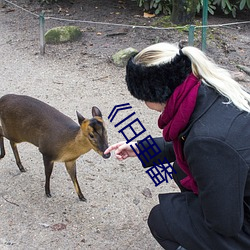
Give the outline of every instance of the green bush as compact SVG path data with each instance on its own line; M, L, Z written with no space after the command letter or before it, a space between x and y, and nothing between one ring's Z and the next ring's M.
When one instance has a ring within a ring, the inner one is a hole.
M250 0L242 0L238 1L232 0L214 0L213 4L216 5L220 6L222 10L225 14L229 14L231 13L233 17L236 17L236 12L239 8L240 11L246 8L250 9Z
M208 0L208 12L212 15L214 15L214 11L216 10L216 7L211 0ZM196 8L197 9L197 13L200 13L202 11L203 5L203 0L199 0L198 4Z
M139 7L143 7L145 10L146 11L150 11L157 15L161 13L167 15L171 14L172 4L171 5L171 0L136 0L136 1L139 6Z
M215 11L219 5L224 14L230 14L234 17L236 17L237 11L240 11L247 8L250 9L250 0L208 0L208 10L210 14L214 15ZM136 0L139 6L144 8L146 12L147 11L154 11L155 14L163 13L164 14L171 14L172 5L172 1L175 1L173 0ZM197 13L201 12L204 0L199 0L198 4L197 5ZM193 0L188 0L191 1Z

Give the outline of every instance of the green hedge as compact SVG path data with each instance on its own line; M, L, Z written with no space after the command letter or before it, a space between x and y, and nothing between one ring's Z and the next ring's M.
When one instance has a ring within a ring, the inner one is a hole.
M215 14L217 8L221 8L222 12L226 14L230 14L234 17L236 17L237 11L241 11L245 9L250 9L250 0L208 0L208 10L210 14L214 15L214 12ZM175 1L173 0L130 0L132 1L136 1L138 5L138 6L144 8L146 12L147 11L154 12L154 14L158 15L158 14L162 13L166 15L170 15L171 13L172 5L172 1ZM42 4L50 4L58 2L60 2L60 0L37 0ZM199 0L199 2L197 6L197 13L200 13L203 5L203 0ZM191 1L193 0L188 0Z
M236 17L237 11L241 11L245 9L250 9L250 0L208 0L208 10L210 14L214 15L215 12L217 8L221 8L224 14L230 14L234 17ZM165 14L171 14L172 5L172 1L175 1L173 0L134 0L132 1L136 1L139 6L144 8L147 11L152 11L156 14L162 13ZM203 0L199 0L197 7L197 13L200 13L203 5ZM191 1L193 0L188 0Z

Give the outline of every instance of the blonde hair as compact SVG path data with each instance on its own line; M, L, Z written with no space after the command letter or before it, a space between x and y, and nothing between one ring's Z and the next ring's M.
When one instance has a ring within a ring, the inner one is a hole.
M243 110L250 113L250 94L237 82L232 78L229 72L216 64L210 59L200 50L197 48L190 46L185 47L180 50L178 45L174 44L164 43L158 43L148 47L144 49L139 53L135 56L134 61L137 64L141 64L147 66L159 65L170 62L176 55L182 53L190 59L192 66L192 72L197 78L201 79L204 84L217 90L221 95L225 96L229 100L223 104L233 103L239 110Z

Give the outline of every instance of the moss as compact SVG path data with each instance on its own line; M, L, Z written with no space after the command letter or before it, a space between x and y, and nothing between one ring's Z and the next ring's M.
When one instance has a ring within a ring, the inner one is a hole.
M135 49L131 47L124 49L119 51L112 56L113 61L115 65L121 67L125 67L130 57L139 52Z
M153 23L153 26L160 27L169 28L174 27L172 28L178 27L177 31L178 30L180 32L188 32L189 30L189 25L184 25L184 26L180 28L180 26L172 23L171 21L171 17L169 16L163 16ZM201 25L201 22L200 21L196 21L195 25Z
M51 44L55 44L78 40L82 35L82 32L79 27L73 26L63 26L61 27L57 27L50 29L52 30L47 31L45 35L45 39L46 43Z
M158 20L154 21L156 22L153 22L152 26L161 27L166 27L164 28L172 27L173 25L170 19L170 16L165 16L158 18Z

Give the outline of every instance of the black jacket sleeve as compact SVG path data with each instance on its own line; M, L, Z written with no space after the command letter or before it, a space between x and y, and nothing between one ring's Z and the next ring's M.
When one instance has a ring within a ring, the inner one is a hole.
M162 163L166 163L167 162L163 160L165 156L170 163L175 161L175 155L173 147L172 142L166 142L163 137L157 137L152 139L154 140L154 141L157 145L160 148L161 152L151 159L148 159L148 162L144 162L145 164L145 168L153 166L155 161L157 163L159 159ZM138 147L141 149L143 149L142 144L146 149L150 143L150 140L146 141L142 141L144 142L138 141ZM149 148L149 153L150 153L150 149ZM154 154L152 153L151 153L152 156Z
M193 176L198 186L199 191L198 196L207 226L218 233L228 237L237 235L243 226L244 214L244 207L243 202L244 196L244 192L248 170L248 167L246 163L235 149L224 141L208 137L197 137L189 140L184 147L184 153Z

